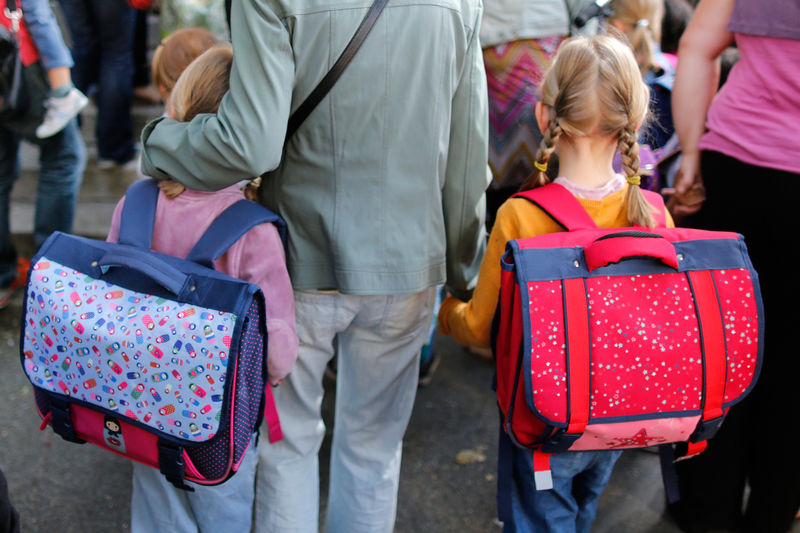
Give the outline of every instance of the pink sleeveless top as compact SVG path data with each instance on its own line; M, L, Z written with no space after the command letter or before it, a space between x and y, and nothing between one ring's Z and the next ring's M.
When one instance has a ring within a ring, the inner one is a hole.
M800 40L765 37L736 33L735 37L741 57L731 71L727 81L714 99L709 110L706 125L708 131L701 140L700 149L720 152L750 164L796 173L800 173L800 159L797 155L797 140L800 135Z

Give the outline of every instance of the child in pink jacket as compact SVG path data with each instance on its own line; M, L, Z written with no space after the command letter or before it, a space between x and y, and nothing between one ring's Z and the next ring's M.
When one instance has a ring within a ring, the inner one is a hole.
M245 455L236 475L221 485L209 486L192 485L195 492L187 492L175 488L154 468L134 463L131 526L131 532L215 531L250 532L254 492L254 479L257 456L255 446L251 446ZM265 223L252 228L214 263L218 271L258 285L265 296L267 324L268 377L271 385L277 386L290 371L297 357L298 341L295 328L293 292L285 262L283 245L275 225ZM244 193L237 184L216 192L184 191L178 184L162 182L163 186L158 198L152 242L153 250L175 256L185 257L216 217L232 204L244 198ZM215 113L223 96L227 91L233 52L227 44L211 48L195 60L181 75L172 92L168 106L171 116L177 120L190 121L197 113ZM124 197L115 208L108 240L115 242L118 238Z

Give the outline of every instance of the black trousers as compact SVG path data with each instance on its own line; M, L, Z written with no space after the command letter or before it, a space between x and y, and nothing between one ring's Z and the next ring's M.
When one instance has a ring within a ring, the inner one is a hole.
M19 533L20 529L19 520L19 516L16 510L11 504L7 487L7 482L1 469L0 472L0 533Z
M743 234L761 285L765 316L764 361L756 387L745 400L731 408L718 434L709 441L707 450L698 456L677 464L681 500L669 509L684 531L697 532L722 529L763 533L788 531L800 506L800 449L794 439L800 419L800 322L798 300L800 296L799 223L800 175L747 164L718 152L703 152L702 173L706 187L707 199L702 210L690 223L697 228L732 231ZM742 508L746 483L751 491L744 512Z

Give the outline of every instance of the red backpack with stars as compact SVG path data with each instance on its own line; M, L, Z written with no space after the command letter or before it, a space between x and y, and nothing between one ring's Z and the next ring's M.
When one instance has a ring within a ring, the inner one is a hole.
M572 450L605 450L668 445L670 457L698 453L719 427L728 409L747 395L754 385L761 367L764 327L759 284L740 234L665 227L664 202L658 194L642 191L656 210L656 229L638 227L599 229L574 196L561 185L551 184L516 195L533 202L567 231L510 241L502 259L501 290L492 339L496 356L498 402L504 417L504 430L514 444L533 449L537 488L548 488L549 454Z

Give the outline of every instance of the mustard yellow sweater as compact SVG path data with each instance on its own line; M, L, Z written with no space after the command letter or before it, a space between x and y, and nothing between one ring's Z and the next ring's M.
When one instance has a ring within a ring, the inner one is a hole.
M499 208L480 269L478 281L471 300L465 303L450 295L441 305L438 317L438 328L440 333L453 336L456 341L462 344L483 347L490 346L490 328L499 298L500 280L500 259L509 240L532 237L564 230L544 212L528 200L521 198L511 198ZM630 225L625 213L626 187L599 200L577 199L600 228L626 227ZM674 224L667 212L667 225L672 228Z

